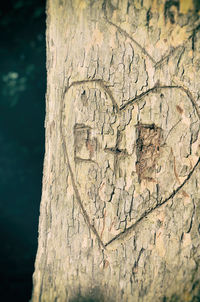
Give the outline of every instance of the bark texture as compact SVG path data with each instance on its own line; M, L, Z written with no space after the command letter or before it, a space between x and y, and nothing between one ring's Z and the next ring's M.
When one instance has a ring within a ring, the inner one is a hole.
M200 111L200 25L198 1L102 0L47 0L47 60L48 80L46 114L46 148L39 230L39 242L35 268L32 302L97 301L199 301L200 293Z

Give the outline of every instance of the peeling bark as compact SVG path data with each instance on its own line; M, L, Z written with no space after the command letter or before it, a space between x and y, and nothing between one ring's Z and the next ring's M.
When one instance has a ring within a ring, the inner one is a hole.
M43 188L40 215L38 249L35 266L32 302L80 301L198 301L200 293L200 107L199 91L200 84L200 30L199 7L195 1L158 1L102 0L97 1L87 0L47 0L47 62L48 78L46 116L46 149L44 167Z

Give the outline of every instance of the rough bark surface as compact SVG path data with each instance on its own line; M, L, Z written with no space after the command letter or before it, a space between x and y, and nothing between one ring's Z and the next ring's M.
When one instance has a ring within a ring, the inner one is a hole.
M200 96L200 25L198 1L96 0L47 0L47 61L48 79L46 117L46 148L39 230L39 242L35 268L32 302L99 301L199 301L200 277Z

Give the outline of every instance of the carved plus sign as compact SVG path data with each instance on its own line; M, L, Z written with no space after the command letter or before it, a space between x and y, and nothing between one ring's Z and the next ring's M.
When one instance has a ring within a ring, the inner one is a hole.
M118 166L119 158L122 157L127 157L128 155L127 150L125 149L119 149L119 144L121 140L121 133L118 129L117 132L117 137L115 146L110 148L105 148L104 150L105 152L113 154L114 158L114 173L116 177L116 174Z

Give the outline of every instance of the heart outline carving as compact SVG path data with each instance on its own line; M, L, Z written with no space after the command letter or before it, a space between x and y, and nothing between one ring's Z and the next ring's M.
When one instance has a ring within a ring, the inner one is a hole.
M110 243L120 238L125 236L141 221L149 214L157 208L161 206L176 195L185 184L190 178L198 165L200 161L200 156L197 160L190 171L187 176L181 184L174 190L160 203L146 211L132 224L127 228L119 233L107 242L103 241L96 228L91 222L90 217L87 212L82 201L75 179L73 171L73 167L71 165L66 145L65 136L63 130L64 128L63 121L61 121L61 132L63 144L64 155L69 168L70 174L72 181L72 183L76 198L80 207L85 220L89 228L90 228L97 238L101 247L105 249ZM200 121L200 116L197 105L191 94L189 90L181 86L166 86L164 85L160 86L156 85L145 92L141 94L132 100L127 102L119 108L112 95L112 93L110 90L102 80L84 80L80 81L74 82L66 89L65 94L74 86L84 85L89 83L93 83L103 89L109 97L111 101L113 106L116 110L116 112L124 111L128 106L138 102L148 95L159 90L169 89L177 89L182 91L187 97L190 101Z

